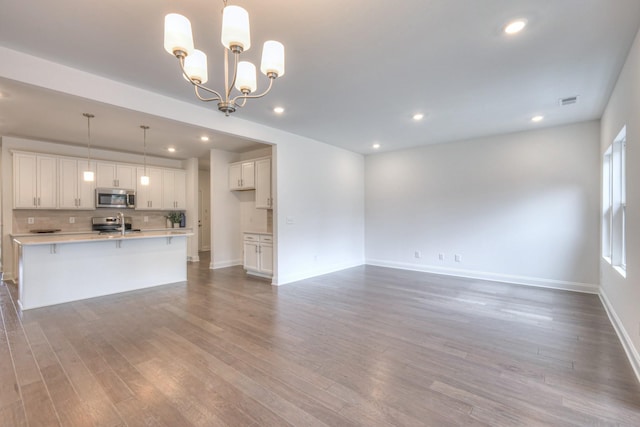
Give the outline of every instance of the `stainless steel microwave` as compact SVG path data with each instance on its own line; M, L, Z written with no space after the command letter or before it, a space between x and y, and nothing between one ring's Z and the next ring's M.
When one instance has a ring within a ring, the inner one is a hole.
M135 190L112 188L96 188L96 208L135 208Z

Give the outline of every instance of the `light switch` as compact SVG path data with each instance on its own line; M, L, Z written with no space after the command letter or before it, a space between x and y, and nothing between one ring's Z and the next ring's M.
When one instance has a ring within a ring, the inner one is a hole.
M291 225L295 223L294 217L288 216L286 218L286 224Z
M34 221L34 217L28 217L27 221L29 225L30 224L34 224L35 220Z
M75 217L69 217L69 222L70 224L74 224L75 222Z

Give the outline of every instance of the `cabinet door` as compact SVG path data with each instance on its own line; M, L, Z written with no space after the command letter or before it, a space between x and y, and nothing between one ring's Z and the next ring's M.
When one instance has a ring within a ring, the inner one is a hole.
M162 210L162 170L148 167L146 172L149 179L149 184L145 186L137 185L136 198L136 210ZM140 178L144 173L144 168L137 168L137 177L136 181L140 183Z
M58 178L57 173L57 164L58 160L56 157L42 156L37 156L37 204L39 208L55 209L57 206L57 185Z
M243 189L255 189L255 162L244 162L241 166L242 170L241 187Z
M91 210L95 210L95 195L96 181L84 181L84 171L89 170L94 171L94 176L97 175L96 170L96 163L92 161L88 163L82 160L78 160L77 165L77 187L78 209Z
M167 170L162 170L162 208L165 210L176 210L174 180L174 175L173 171Z
M137 172L136 200L136 210L146 210L150 209L149 189L149 185L144 185L144 186L140 184L140 178L145 174L144 168L137 168ZM147 174L149 173L147 168Z
M176 170L174 173L174 196L176 203L176 209L182 210L186 210L186 171Z
M136 184L136 173L137 167L130 165L122 165L118 164L116 170L116 187L124 189L136 190Z
M256 208L263 208L268 209L272 208L271 187L271 159L263 159L255 162L255 196Z
M260 272L268 274L273 274L273 248L272 244L261 243L259 250L259 258Z
M37 201L36 197L37 185L36 173L37 167L36 156L27 154L15 153L13 156L13 171L14 193L14 208L30 208L32 209L37 207Z
M244 269L249 270L259 271L259 255L258 257L259 244L258 242L248 241L244 241Z
M115 163L110 163L98 162L96 167L97 171L96 184L98 188L109 188L116 187L116 171L117 167Z
M78 206L78 199L77 194L79 177L78 172L78 161L74 159L68 159L62 158L59 160L58 201L58 207L65 209L76 209Z
M231 164L229 167L229 190L237 190L241 189L242 171L242 164Z

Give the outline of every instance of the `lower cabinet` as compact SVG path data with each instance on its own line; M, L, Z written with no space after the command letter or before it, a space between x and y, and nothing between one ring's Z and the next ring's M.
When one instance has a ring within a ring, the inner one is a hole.
M246 273L268 278L272 277L273 271L273 238L271 234L248 233L244 233L244 266Z

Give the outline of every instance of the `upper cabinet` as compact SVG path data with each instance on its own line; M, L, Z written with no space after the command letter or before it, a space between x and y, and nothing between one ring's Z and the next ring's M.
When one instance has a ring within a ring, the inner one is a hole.
M39 209L53 209L57 208L57 170L58 159L53 156L30 154L32 153L13 153L14 193L14 208Z
M78 209L91 210L95 209L95 181L84 181L84 171L89 170L93 171L95 177L96 169L96 163L92 161L83 160L72 158L59 158L58 207L62 209Z
M112 163L110 162L97 162L97 187L102 188L111 188L136 189L136 166L132 165Z
M256 189L255 198L256 208L270 209L273 208L271 169L271 160L270 158L255 160L255 191Z
M255 189L255 161L244 161L246 162L241 162L230 164L229 169L229 186L230 190L251 190Z
M162 199L163 209L168 210L182 210L186 209L186 172L182 170L163 170L162 177L163 190Z
M145 173L145 169L141 167L137 167L137 184L136 199L136 210L162 210L163 208L162 204L163 186L163 170L158 168L150 167L146 167L146 172L149 179L149 184L144 186L140 184L140 177Z

